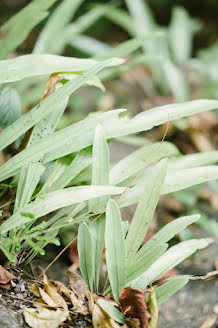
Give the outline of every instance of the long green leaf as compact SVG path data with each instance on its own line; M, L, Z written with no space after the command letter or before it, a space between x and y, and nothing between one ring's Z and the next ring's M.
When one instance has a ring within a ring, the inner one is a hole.
M8 33L6 37L1 41L0 48L0 59L4 59L24 41L32 29L41 21L48 15L47 9L48 9L58 0L35 0L30 3L24 8L11 18L1 27L0 32L3 34Z
M91 180L92 185L109 185L109 176L110 166L109 151L106 139L105 138L104 130L102 126L98 125L95 130L92 155L92 182ZM97 208L97 209L105 207L106 204L109 199L107 195L106 197L99 198L95 200L95 199L89 201L89 211L91 211Z
M162 158L167 157L175 156L179 154L179 150L171 143L167 142L162 143L158 142L150 145L146 145L133 152L121 160L111 169L110 174L110 183L114 185L118 184L123 181L132 176L141 170L145 166L148 161L150 166L153 163Z
M106 216L105 242L106 252L106 259L108 274L114 298L119 303L119 297L120 291L124 288L126 281L126 252L122 222L119 210L117 204L113 200L109 200L107 205Z
M100 306L109 316L110 317L116 321L122 324L124 323L124 319L125 319L124 315L113 305L107 301L103 299L98 299L97 303L100 305Z
M142 131L145 131L169 121L174 120L195 114L208 110L210 110L218 108L218 100L196 100L194 101L186 102L177 104L173 104L157 107L146 111L139 114L129 121L125 120L118 120L111 125L113 126L108 126L105 130L107 138L113 138L122 136ZM69 142L69 147L65 148L61 147L47 154L46 161L50 161L56 158L66 155L66 153L70 153L74 152L75 145L73 137ZM81 132L80 138L80 142L81 148L83 148L82 144L87 140L86 136Z
M16 212L23 207L28 204L31 199L31 198L36 187L39 182L40 177L44 171L45 170L45 166L39 162L35 163L30 163L25 169L22 173L19 178L18 185L15 202L14 212Z
M157 245L161 245L167 242L183 230L189 225L190 225L200 219L200 215L196 214L192 215L179 218L167 224L158 232L145 243L140 249L136 255L135 262L141 263L146 256L150 253L153 247L157 248Z
M145 237L151 221L153 217L159 198L160 191L166 175L167 169L167 160L164 159L157 164L155 169L149 177L146 187L139 201L139 203L131 223L128 232L126 239L127 259L129 263L133 262L135 256L142 242Z
M100 218L95 221L90 227L91 237L92 235L93 248L94 276L94 281L95 289L98 293L99 277L101 260L105 237L105 215L103 214Z
M83 277L87 284L90 291L93 291L93 271L92 242L91 236L89 228L85 222L84 222L79 226L78 235L78 242L77 244L79 257L80 269L82 273Z
M91 159L90 149L84 149L79 152L73 160L71 164L61 166L61 159L57 160L57 166L60 163L58 176L50 187L49 190L50 192L53 191L66 187L78 174L92 163L92 157Z
M159 305L166 301L174 294L185 285L189 282L188 278L178 278L167 282L163 285L155 289L156 293L157 301L158 305Z
M132 18L125 10L118 8L111 7L107 5L106 10L104 14L104 16L110 20L117 25L121 27L129 33L130 35L135 36L136 34L136 30L134 24L134 22ZM143 35L145 34L144 32Z
M218 179L218 166L206 166L204 167L187 169L175 171L173 170L168 172L161 190L161 194L165 194L187 188L197 184L203 183L211 180ZM138 200L144 189L145 188L146 180L150 173L154 168L148 168L146 174L138 178L138 184L126 192L117 202L119 207L128 206L138 202Z
M69 97L71 94L89 80L92 76L97 74L101 70L106 67L119 64L123 62L118 59L111 59L97 64L90 68L90 69L73 80L67 83L53 94L48 97L39 105L35 107L28 113L24 115L19 119L2 132L0 136L0 149L2 150L14 141L20 136L28 130L39 121L45 117L53 111L54 105L57 106L63 102L65 98Z
M137 278L147 270L167 249L168 245L163 243L157 243L157 245L155 245L145 252L140 252L140 258L136 257L132 263L127 267L127 283L131 282Z
M39 36L34 46L33 53L44 53L46 54L51 53L55 53L54 51L56 39L57 36L63 33L64 28L70 21L74 15L79 6L85 1L83 0L64 0L54 11L50 16Z
M90 59L83 59L70 57L66 57L54 55L42 54L30 54L28 55L20 56L12 59L4 60L0 61L0 83L6 83L21 80L28 77L35 76L46 75L59 72L82 72L91 68L92 66L97 64L97 61Z
M172 247L161 256L158 260L153 263L147 271L134 281L130 284L132 288L141 289L145 288L148 284L163 274L177 265L181 262L187 257L194 253L196 250L204 248L208 246L213 240L208 238L203 239L195 240L195 239L182 242L177 245Z
M198 166L202 166L212 164L216 164L214 163L218 162L218 151L216 150L212 151L206 152L192 154L190 155L182 156L178 158L174 159L170 159L168 163L168 168L176 170L179 169L193 168Z
M73 187L61 190L46 194L45 196L37 199L33 202L25 206L7 220L7 222L3 223L0 230L1 233L4 233L21 225L36 219L60 208L79 203L80 202L94 198L99 197L106 195L117 194L125 190L122 188L110 186L81 186L79 187Z

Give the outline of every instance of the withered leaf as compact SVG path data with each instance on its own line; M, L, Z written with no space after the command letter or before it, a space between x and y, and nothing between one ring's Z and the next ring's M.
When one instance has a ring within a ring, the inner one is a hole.
M34 283L30 285L29 284L28 288L33 295L37 297L40 297L41 296L39 290L39 285L38 287L37 283Z
M133 289L130 287L126 287L121 291L119 300L122 308L122 312L127 316L130 316L134 318L138 318L140 321L140 327L143 328L147 328L148 326L148 322L150 318L150 315L146 305L145 298L145 292L142 290L137 289Z
M24 311L24 317L27 324L32 328L58 328L60 325L62 323L67 319L68 315L68 311L67 311L63 309L52 310L45 308L41 308L40 311L34 308L25 308Z
M140 322L138 318L126 318L125 321L126 325L123 327L127 328L125 327L134 328L140 328Z
M93 328L119 328L120 326L112 319L96 304L95 304L93 308L92 316L92 320Z
M73 271L71 267L70 267L67 272L69 278L70 284L70 286L72 290L78 297L80 299L83 301L84 301L86 293L88 289L86 282L83 279L80 275Z
M151 316L148 327L151 328L157 328L158 318L158 306L156 297L155 290L152 286L151 289L151 291L149 295L148 300L147 302L149 311Z
M5 269L0 265L0 284L7 284L12 280L18 279L14 276L14 275Z
M68 308L68 307L63 297L58 293L56 288L48 279L46 275L44 275L43 280L43 284L45 291L43 291L40 287L39 290L40 294L45 303L52 307L60 307L65 309L66 311Z
M68 289L65 285L58 281L53 281L53 282L57 288L58 292L61 294L65 295L69 300L73 306L73 307L72 311L75 313L79 313L83 315L87 315L88 313L88 309L84 306L82 301L78 299L72 290Z

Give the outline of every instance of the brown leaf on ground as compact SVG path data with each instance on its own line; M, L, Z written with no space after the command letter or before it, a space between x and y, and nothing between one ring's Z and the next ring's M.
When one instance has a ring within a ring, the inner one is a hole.
M0 265L0 288L7 290L9 290L11 286L11 285L10 281L13 280L17 279L16 277Z
M140 328L140 320L137 318L125 318L125 323L124 327L127 328L125 327L136 328Z
M30 285L29 284L28 288L33 295L37 297L40 297L41 296L39 290L39 286L35 283L34 283Z
M60 307L66 310L68 309L68 307L65 300L64 299L57 291L56 287L49 281L46 275L44 275L43 280L43 284L45 291L40 288L39 289L40 294L45 303L52 307Z
M122 312L127 316L130 316L134 318L138 318L140 321L140 327L143 328L147 328L148 326L148 322L150 318L150 313L148 312L145 300L145 292L142 290L137 289L133 289L129 287L128 287L126 288L125 288L121 291L119 300L122 308Z
M27 324L32 328L58 328L60 325L62 323L67 319L68 315L68 311L62 309L52 310L45 308L41 308L39 312L38 309L32 308L25 308L24 311L24 317Z
M207 318L206 319L202 325L201 324L200 328L212 328L212 326L216 323L217 317L217 315L215 314L213 314Z
M77 295L80 300L84 301L86 293L88 289L87 285L81 276L72 270L72 267L70 267L67 272L69 278L70 284L70 286L73 292Z
M95 303L93 310L92 316L92 320L93 328L119 328L120 326L112 319L96 304Z
M77 313L79 313L83 315L87 315L88 313L88 309L84 306L82 301L78 299L72 290L68 289L65 285L58 281L53 281L53 282L57 288L57 290L59 293L64 295L70 301L73 306L72 312Z

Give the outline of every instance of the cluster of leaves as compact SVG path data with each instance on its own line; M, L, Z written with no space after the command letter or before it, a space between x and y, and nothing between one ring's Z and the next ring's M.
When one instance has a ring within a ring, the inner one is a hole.
M168 142L156 143L142 147L112 166L109 157L108 142L112 139L151 129L156 126L194 114L218 108L218 101L204 99L157 107L129 119L120 115L125 110L121 109L91 115L83 120L56 131L56 127L66 108L70 95L86 83L103 87L97 75L105 68L121 65L124 61L118 58L134 51L140 47L149 47L159 34L146 36L134 31L135 38L107 52L107 54L97 59L81 59L58 56L67 43L78 35L103 13L108 15L107 7L97 7L74 23L69 23L75 11L82 1L64 1L57 8L49 19L36 44L33 54L21 56L11 59L5 59L25 38L33 27L47 15L47 10L55 1L34 0L1 27L0 32L6 34L1 44L0 57L0 81L3 85L0 91L1 126L3 130L0 135L0 151L5 150L13 143L19 144L21 137L31 129L31 133L24 148L0 167L0 178L3 188L3 196L8 188L17 188L15 199L8 199L15 204L10 208L11 216L0 225L1 240L0 248L8 259L14 262L31 261L37 253L43 254L45 246L49 243L59 244L57 237L60 229L79 224L78 245L81 272L90 290L98 291L101 255L105 243L106 251L107 273L103 290L105 294L112 291L114 299L119 302L120 292L126 287L130 286L137 289L144 289L157 278L198 249L205 247L210 243L211 239L192 240L181 243L167 250L167 242L176 234L200 217L195 215L177 219L162 229L147 243L141 247L151 221L160 195L177 191L191 186L218 178L218 167L213 165L217 160L217 152L210 152L188 156L182 156L174 145ZM29 85L33 77L50 76L41 102L27 113L21 115L21 103L17 91L5 84L13 82L22 84L25 77L25 86ZM165 300L188 281L184 280L168 282L155 291L158 303ZM140 202L130 225L121 219L119 208ZM178 72L170 61L164 57L160 63L167 67L165 72ZM58 42L53 42L52 35L59 36ZM106 214L96 218L106 207ZM124 15L123 21L129 22L129 16ZM131 1L127 1L127 4L132 11ZM110 197L119 193L119 197L112 199ZM139 19L136 15L136 21L141 22L145 19ZM52 212L51 218L45 217ZM58 27L53 23L58 20ZM55 47L55 51L47 47Z

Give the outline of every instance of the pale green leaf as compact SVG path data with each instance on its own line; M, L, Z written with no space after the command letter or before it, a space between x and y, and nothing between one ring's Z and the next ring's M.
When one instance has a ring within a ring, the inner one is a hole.
M95 130L94 141L93 140L92 161L92 179L91 184L94 185L109 185L109 178L110 164L109 151L106 139L105 138L104 130L102 126L98 125ZM105 207L108 200L109 200L108 196L100 198L99 198L95 200L95 199L89 201L89 211Z
M113 200L109 200L107 205L106 216L105 242L106 252L106 259L108 274L113 295L116 302L119 302L119 297L120 291L124 288L126 281L126 252L122 222L119 210L117 204Z
M48 97L39 105L33 108L31 111L24 115L19 119L2 132L0 136L0 149L4 149L6 147L14 141L20 136L28 130L39 121L51 113L54 107L59 105L76 90L89 80L92 76L97 74L101 70L106 67L120 64L122 61L119 59L110 59L97 64L92 67L87 71L77 77L73 80L68 82L64 86Z
M16 90L12 89L12 88L7 86L5 87L0 86L0 125L1 129L4 129L15 121L20 117L22 113L21 112L22 108L21 101L19 95Z
M167 157L175 156L179 154L179 151L173 143L165 142L162 143L158 142L150 145L146 145L133 152L120 161L111 169L110 174L110 183L114 185L118 184L123 181L129 177L131 177L138 172L143 169L147 162L150 166L151 164L162 158Z
M91 56L102 56L109 52L111 49L111 47L107 44L103 42L89 36L83 35L78 35L76 38L69 41L68 44L75 48L80 50L81 51L90 55Z
M182 64L186 63L190 59L192 52L193 42L193 38L194 34L200 29L201 25L199 21L195 19L190 18L188 12L182 7L174 7L172 11L172 16L169 28L169 41L173 56L177 63Z
M124 315L113 305L107 301L103 299L98 299L97 303L98 303L101 308L107 313L109 317L122 324L124 323L124 319L125 319Z
M90 229L92 239L93 247L93 256L94 276L94 281L95 289L98 293L99 278L100 268L102 253L104 245L105 227L105 214L102 215L102 216L98 218L95 222L91 224Z
M136 30L133 19L132 18L125 10L118 8L111 7L107 5L106 10L104 14L104 16L110 20L117 25L121 27L129 33L130 35L135 36L136 34ZM144 32L143 35L145 34Z
M29 167L24 167L23 173L22 170L19 178L17 191L16 195L14 211L15 213L20 209L29 203L33 194L33 193L39 182L41 176L45 169L45 166L39 162L35 162L37 163L31 163L27 166Z
M185 285L189 282L188 278L176 278L178 279L174 279L167 282L161 286L157 288L156 289L156 296L158 305L166 301L175 293Z
M0 58L3 59L5 58L23 42L34 27L48 15L48 9L58 0L36 0L31 2L16 14L9 19L0 29L0 32L3 34L8 33L6 37L1 41L0 46Z
M201 217L197 214L193 214L195 215L186 216L176 219L171 222L167 224L159 231L146 242L140 249L136 255L135 262L142 263L144 257L145 259L154 247L155 249L159 244L161 245L167 242L171 239L177 234L178 234L188 226L197 221Z
M215 164L218 160L218 151L214 149L214 151L205 152L192 154L179 157L179 158L174 159L170 159L168 163L168 168L176 170L179 169L193 168L195 167L207 165L211 164Z
M79 226L78 235L78 240L77 244L79 257L80 269L84 279L86 282L90 291L93 291L93 260L92 245L92 241L91 234L89 228L85 222L84 222Z
M141 289L145 289L148 284L162 275L166 272L170 270L181 262L187 257L194 253L196 250L201 249L206 247L214 241L208 238L203 239L195 240L195 239L182 242L177 245L172 247L163 254L158 260L153 263L147 271L134 281L130 284L132 288Z
M117 194L121 193L125 189L111 186L80 186L78 187L73 187L49 193L42 197L40 197L33 202L25 206L7 220L7 222L3 223L0 230L2 234L21 225L36 219L60 208L79 203L83 201L102 196L106 195Z
M167 160L164 159L157 164L155 169L149 177L145 188L140 198L139 203L131 223L128 232L126 239L127 259L128 263L132 263L139 248L141 244L144 239L155 211L159 198L160 191L166 175L167 169Z
M156 245L152 245L147 251L147 248L143 249L140 253L140 257L138 256L134 259L132 263L128 265L127 270L127 283L131 282L137 278L147 270L167 249L168 245L163 243L157 243Z
M50 16L44 27L41 32L34 46L33 53L41 53L39 54L46 53L44 54L54 53L55 44L57 36L63 33L64 28L71 20L79 6L85 1L83 0L63 0Z

